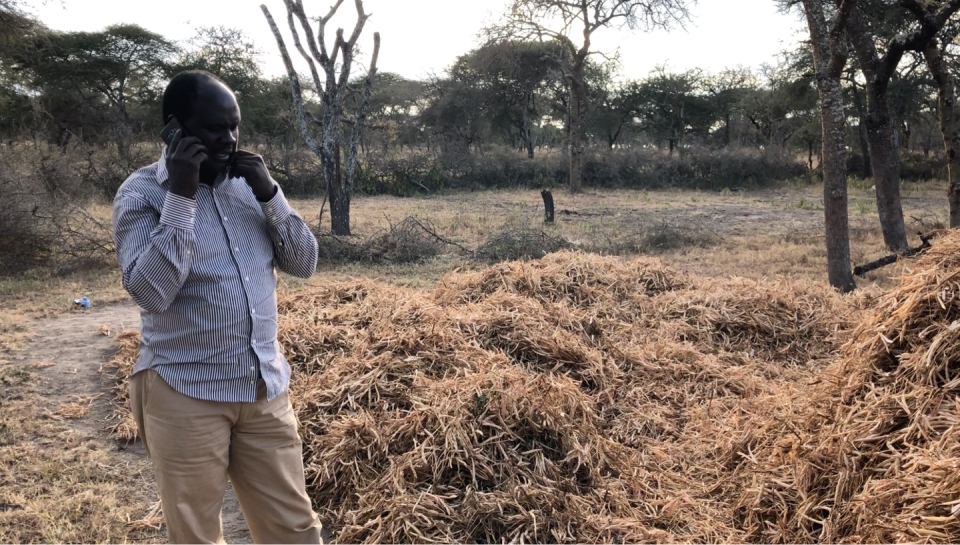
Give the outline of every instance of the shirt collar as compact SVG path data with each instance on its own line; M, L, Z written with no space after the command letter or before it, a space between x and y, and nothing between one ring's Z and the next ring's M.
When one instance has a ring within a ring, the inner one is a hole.
M157 170L156 181L162 186L166 185L168 178L168 172L166 166L166 155L167 147L164 146L157 164ZM215 180L212 187L218 187L221 183L227 179L226 173L221 173Z
M159 184L163 185L167 182L168 176L166 165L166 153L167 147L163 146L162 150L161 155L157 164L157 174L156 179Z

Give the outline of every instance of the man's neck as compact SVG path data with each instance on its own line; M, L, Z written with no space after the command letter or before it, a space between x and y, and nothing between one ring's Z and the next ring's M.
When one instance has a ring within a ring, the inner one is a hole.
M201 168L200 171L199 182L205 185L213 186L220 174L219 172L209 170Z

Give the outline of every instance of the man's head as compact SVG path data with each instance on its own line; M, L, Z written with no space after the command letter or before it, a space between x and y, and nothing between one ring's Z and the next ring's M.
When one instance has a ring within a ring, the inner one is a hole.
M230 88L214 75L200 70L190 70L178 74L171 79L164 92L162 102L163 123L165 124L175 117L183 127L185 134L199 138L207 149L208 157L200 168L209 172L222 172L229 164L230 156L236 149L239 135L240 111L235 97Z

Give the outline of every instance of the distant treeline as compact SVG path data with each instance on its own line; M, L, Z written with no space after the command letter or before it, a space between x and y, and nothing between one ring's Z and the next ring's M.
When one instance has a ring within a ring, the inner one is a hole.
M324 183L316 159L305 150L292 120L288 80L263 76L260 60L276 51L258 51L239 28L202 27L194 38L181 44L134 25L112 26L98 32L58 32L46 28L7 0L0 0L0 132L5 146L29 143L43 156L56 152L72 157L84 184L109 197L130 170L157 157L157 135L161 127L160 96L168 78L186 68L202 68L219 76L235 90L243 113L242 142L261 152L288 193L308 195L323 191ZM584 184L596 186L720 188L765 185L817 173L821 129L811 56L802 48L781 53L778 64L755 69L734 68L711 74L702 70L674 71L662 66L638 81L625 78L616 61L588 65ZM569 94L561 69L553 59L562 52L550 43L499 41L463 54L445 73L421 82L383 71L377 76L363 142L356 188L359 192L405 194L453 187L564 186L564 122ZM897 124L905 180L943 176L936 112L936 90L925 71L903 66L891 85L890 100ZM863 86L856 63L849 63L845 80L852 174L869 177L869 161L865 161ZM308 113L319 124L323 106L315 99L307 103Z

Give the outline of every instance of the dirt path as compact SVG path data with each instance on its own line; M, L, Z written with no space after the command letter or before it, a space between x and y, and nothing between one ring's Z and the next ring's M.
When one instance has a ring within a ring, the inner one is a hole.
M34 335L26 349L15 356L15 364L33 366L42 380L41 394L50 405L50 412L55 412L62 404L93 399L89 413L82 418L70 420L70 425L88 433L110 438L105 429L112 410L105 394L110 385L108 376L100 373L100 367L106 365L116 348L112 336L126 329L139 327L139 310L134 304L121 304L65 314L54 318L37 320L30 325ZM223 511L223 530L227 543L251 543L251 538L232 487L228 486ZM148 454L138 442L132 445L117 443L116 457L136 456L145 459ZM148 479L151 486L156 487L151 474Z

